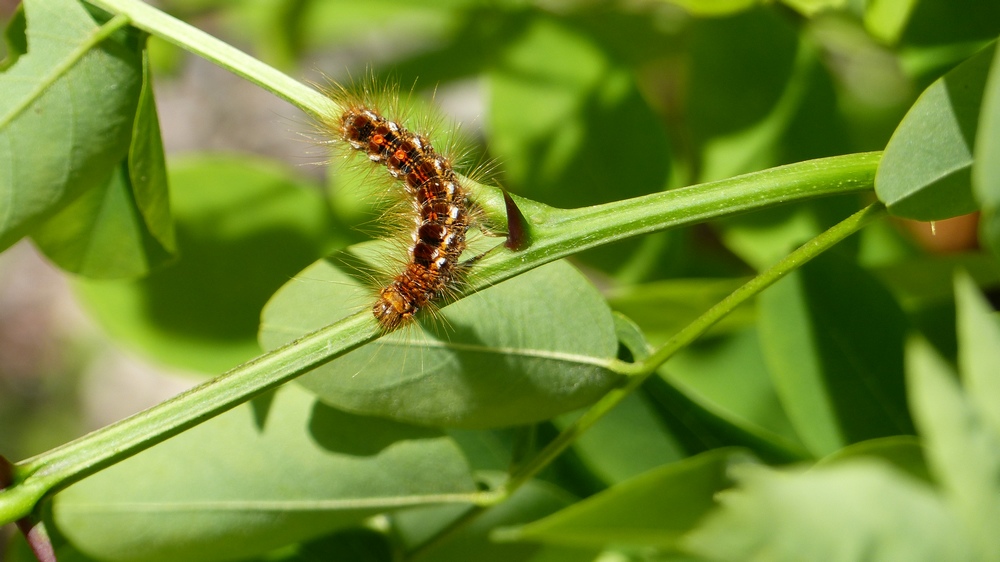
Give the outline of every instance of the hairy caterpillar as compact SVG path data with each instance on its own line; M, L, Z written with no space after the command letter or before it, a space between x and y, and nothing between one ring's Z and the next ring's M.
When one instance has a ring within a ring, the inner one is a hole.
M431 305L454 285L460 268L459 259L467 247L466 236L473 218L468 194L462 186L450 160L437 152L426 137L412 132L399 123L383 116L369 103L356 99L341 104L341 113L328 120L327 127L336 137L356 151L364 152L370 161L385 166L392 177L400 181L409 198L412 220L407 260L402 271L395 275L389 283L380 289L371 312L385 330L390 331L410 321L421 310Z

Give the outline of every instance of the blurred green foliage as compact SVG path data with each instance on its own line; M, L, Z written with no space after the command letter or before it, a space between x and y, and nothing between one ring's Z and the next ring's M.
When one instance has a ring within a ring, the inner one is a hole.
M83 481L55 497L45 516L64 562L141 561L485 560L538 562L608 560L989 560L999 558L1000 471L1000 323L994 310L999 282L1000 59L990 44L1000 32L1000 3L995 0L669 0L642 2L480 0L170 0L159 3L166 12L214 29L268 63L317 83L373 74L375 83L397 83L469 120L470 155L496 159L496 182L524 197L567 209L609 202L820 157L884 149L874 193L812 201L634 239L583 253L572 262L538 270L509 285L490 317L447 316L441 340L405 337L393 344L418 350L393 356L388 344L332 376L317 372ZM112 338L162 363L215 374L261 353L256 339L271 348L357 307L323 256L358 253L354 195L374 175L331 166L328 191L265 155L163 155L150 74L165 82L187 64L178 49L126 27L98 38L109 15L73 0L29 0L7 25L0 102L0 248L28 235L57 266L81 277L74 284L85 307ZM748 279L876 196L900 219L874 226L792 274L680 353L536 478L465 527L455 527L477 489L488 489L573 422L574 411L614 386L600 362L643 355ZM913 238L901 218L941 221L980 210L979 241L942 256ZM0 397L0 447L21 447L9 434L59 420L33 418ZM547 296L547 307L521 310L518 295ZM463 350L440 354L418 348L447 348L449 329ZM13 562L32 559L16 540L6 555Z

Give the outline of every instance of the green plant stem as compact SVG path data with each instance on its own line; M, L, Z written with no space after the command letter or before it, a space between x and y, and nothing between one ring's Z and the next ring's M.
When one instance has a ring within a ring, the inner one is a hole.
M462 294L469 294L543 264L577 252L628 237L799 200L871 189L880 153L868 153L835 157L794 164L717 182L576 210L559 210L518 198L526 217L531 243L524 251L499 250L488 255L473 268ZM275 387L379 336L378 324L367 313L360 313L259 357L177 397L48 452L15 465L12 484L0 492L0 523L14 521L28 514L41 499L101 469L122 460ZM204 57L257 84L319 117L331 109L329 100L312 89L196 29L136 0L90 0L94 5L128 18L130 23ZM499 190L483 190L481 200L488 208L503 209ZM516 483L531 476L547 459L526 465L511 480ZM115 29L125 21L118 16L108 29ZM609 394L609 400L626 389Z
M584 431L595 423L629 394L639 387L662 365L677 352L692 343L708 331L711 327L736 308L765 289L873 221L885 215L885 209L879 202L864 208L811 240L785 257L781 260L740 287L685 327L645 359L631 364L618 361L616 371L630 376L626 384L609 392L563 431L545 448L529 461L521 465L510 477L507 486L511 491L529 480L561 453Z
M841 156L794 164L725 180L578 210L561 210L519 199L530 225L532 244L522 252L501 249L488 255L473 267L461 295L470 294L531 269L579 251L640 234L823 195L854 192L872 188L878 153ZM105 467L122 460L275 387L379 336L379 328L369 313L360 313L259 357L173 399L15 466L13 485L0 492L0 522L14 521L28 513L39 500ZM483 194L501 197L497 189Z
M0 522L14 521L29 513L35 504L48 494L53 493L95 472L131 456L298 376L330 360L378 337L381 332L373 317L367 313L361 313L319 330L239 366L216 378L158 405L14 466L12 484L0 492Z
M823 158L777 167L732 178L574 210L555 209L529 200L514 197L527 221L531 243L526 249L516 252L497 252L482 259L470 273L470 293L547 262L615 241L660 230L700 223L712 219L731 216L780 204L818 197L872 190L881 152L870 152ZM487 208L488 213L502 213L505 208L500 190L479 188L475 192L477 203Z
M320 118L331 113L332 103L326 96L270 66L202 31L138 0L86 0L91 4L112 13L127 17L133 26L161 38L210 61L234 73L288 101L315 118Z
M865 226L885 215L885 208L879 202L861 210L811 240L737 289L685 327L645 359L630 364L618 361L614 370L630 377L624 386L611 390L533 457L512 472L504 486L490 495L484 495L481 502L471 508L436 535L410 552L407 558L412 561L421 558L459 531L492 506L506 499L567 449L577 438L644 383L662 365L676 353L703 335L716 323L739 306L765 289Z

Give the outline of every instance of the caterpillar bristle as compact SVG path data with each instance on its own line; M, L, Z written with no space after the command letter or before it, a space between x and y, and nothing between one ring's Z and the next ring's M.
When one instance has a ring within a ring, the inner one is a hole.
M404 241L406 259L401 261L401 266L380 288L371 312L385 331L392 331L412 321L419 312L433 310L442 298L452 294L462 275L459 260L467 245L468 229L479 217L455 167L455 161L448 152L438 151L432 141L433 127L410 130L398 115L406 115L409 111L400 105L399 87L393 84L376 84L370 76L358 87L348 88L336 84L326 90L333 101L334 113L324 118L322 125L330 144L354 154L364 154L369 162L387 171L391 184L388 189L397 189L406 194L405 202L389 207L379 218L381 224L402 224L405 229L396 239ZM447 144L453 148L456 135L448 135L452 140ZM392 114L385 113L383 107L391 107Z

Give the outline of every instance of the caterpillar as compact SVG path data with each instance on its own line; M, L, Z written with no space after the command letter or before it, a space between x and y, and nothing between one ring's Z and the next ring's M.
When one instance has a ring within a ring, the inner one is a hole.
M362 104L351 104L341 113L339 121L339 137L355 150L365 152L369 160L385 166L392 177L402 180L412 205L414 221L408 253L409 258L402 272L395 276L389 284L381 288L372 309L373 315L386 331L391 331L410 321L421 310L426 308L447 291L455 280L459 269L459 259L466 247L466 237L471 221L469 198L452 167L450 160L437 153L427 138L411 131Z

